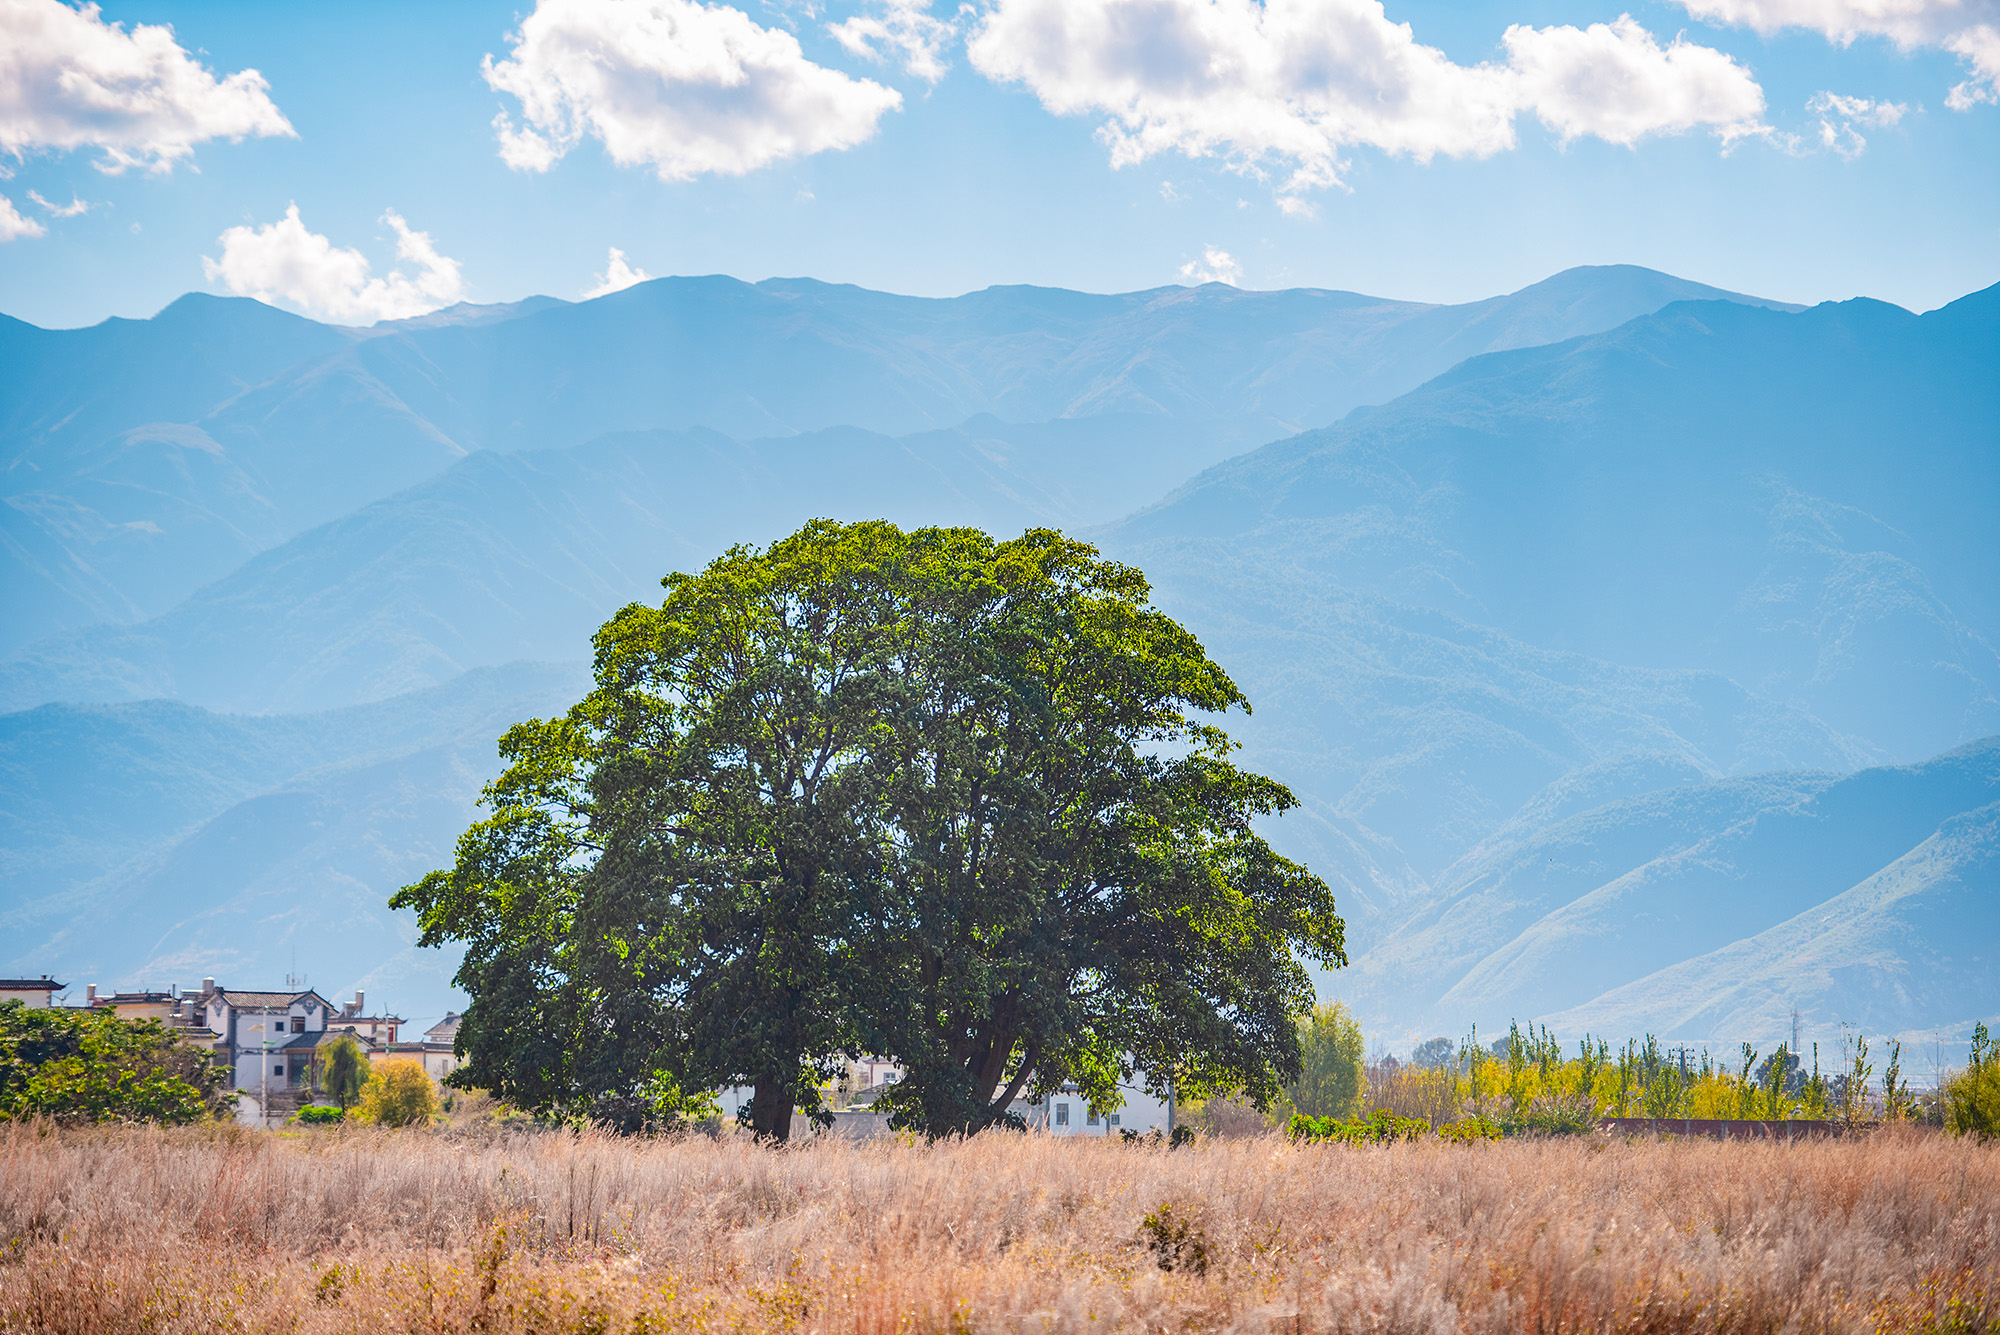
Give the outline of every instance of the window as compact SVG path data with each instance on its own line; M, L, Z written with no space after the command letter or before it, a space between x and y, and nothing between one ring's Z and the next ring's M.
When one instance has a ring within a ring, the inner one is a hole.
M1087 1125L1094 1126L1098 1125L1099 1119L1098 1113L1094 1109L1088 1111L1087 1120Z
M1055 1108L1055 1125L1062 1126L1069 1126L1069 1105L1065 1103L1056 1103Z
M306 1020L304 1016L293 1017L291 1024L291 1032L298 1034L306 1032Z
M273 1075L281 1077L285 1074L285 1065L281 1062L273 1066Z
M1115 1127L1119 1126L1121 1122L1121 1118L1119 1114L1111 1114L1108 1119L1109 1126Z

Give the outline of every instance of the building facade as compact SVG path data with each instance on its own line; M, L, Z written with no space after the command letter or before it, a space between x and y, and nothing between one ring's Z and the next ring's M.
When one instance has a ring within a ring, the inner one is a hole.
M66 985L52 980L45 975L38 979L0 979L0 1002L17 1001L32 1009L45 1009L52 1006L54 994L63 991Z

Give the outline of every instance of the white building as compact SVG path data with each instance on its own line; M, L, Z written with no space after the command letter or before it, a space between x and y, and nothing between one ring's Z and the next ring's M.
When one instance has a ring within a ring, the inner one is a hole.
M38 979L0 979L0 1003L17 1000L30 1009L42 1009L51 1007L53 994L64 989L66 985L53 981L45 975Z
M390 1042L386 1049L390 1056L417 1059L432 1079L441 1082L463 1063L455 1051L456 1035L463 1017L459 1012L450 1012L442 1020L425 1031L424 1040L417 1042ZM396 1022L389 1032L404 1022L395 1017L388 1017ZM335 1020L335 1028L341 1027L347 1021ZM361 995L357 992L357 1007Z
M1115 1137L1126 1131L1140 1136L1156 1132L1163 1136L1171 1134L1173 1122L1172 1102L1149 1093L1141 1084L1122 1083L1117 1087L1124 1101L1117 1110L1102 1114L1092 1109L1073 1083L1040 1101L1017 1100L1011 1110L1023 1116L1029 1130L1059 1136L1086 1136Z
M314 991L290 992L242 991L217 987L212 979L204 979L201 993L182 998L191 1005L193 1025L213 1032L215 1057L229 1070L231 1087L248 1092L281 1091L304 1082L309 1075L312 1055L336 1007Z

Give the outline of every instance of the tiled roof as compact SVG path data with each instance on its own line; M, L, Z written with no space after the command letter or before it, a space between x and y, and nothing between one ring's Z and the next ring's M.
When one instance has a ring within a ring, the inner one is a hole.
M67 985L45 978L37 979L0 979L0 991L26 991L39 990L56 991L61 990Z
M331 1003L311 990L295 992L249 991L221 988L214 995L220 997L230 1005L242 1009L283 1009L299 1001L313 1000L329 1010L334 1009Z

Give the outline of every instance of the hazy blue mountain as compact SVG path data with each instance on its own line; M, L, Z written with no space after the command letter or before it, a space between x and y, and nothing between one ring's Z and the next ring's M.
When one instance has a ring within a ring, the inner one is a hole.
M1993 802L1982 778L1955 789L1939 776L1985 751L1915 771L1929 797L1879 809L1849 797L1884 779L1840 775L1880 760L1912 760L2000 731L2000 620L1993 596L2000 548L2000 288L1921 317L1868 301L1783 313L1715 303L1679 304L1600 336L1474 359L1396 402L1228 462L1110 532L1108 547L1150 572L1162 602L1196 626L1259 706L1241 730L1254 758L1306 792L1309 811L1282 837L1348 883L1358 967L1334 985L1388 1027L1616 1015L1620 1024L1764 1025L1787 988L1826 1010L1858 1005L1853 993L1795 972L1703 1020L1664 999L1700 996L1725 953L1851 890L1934 837L1962 851L1974 834L1939 835L1943 823ZM1882 953L1914 908L1857 915L1838 940L1872 932ZM2000 983L1962 987L1951 1004L2000 1009ZM1909 1025L1945 1004L1943 986L1896 1013ZM1992 893L1975 871L1956 871L1969 896Z
M0 331L0 654L62 629L148 619L277 543L427 478L471 451L567 448L613 432L707 428L741 440L849 426L892 436L953 427L983 413L1016 423L1170 416L1205 464L1406 390L1471 353L1600 330L1683 297L1733 295L1638 268L1575 269L1510 296L1448 308L1316 290L1252 293L1216 285L1106 296L1033 288L998 288L947 300L909 298L802 280L662 279L577 305L540 298L503 306L462 307L362 330L328 328L248 301L187 296L150 321L110 321L85 331L45 331L10 320Z
M1914 759L2000 729L2000 525L2000 289L1995 287L1923 316L1861 300L1791 314L1726 303L1678 304L1600 336L1475 359L1393 403L1227 462L1117 530L1116 547L1192 587L1248 562L1297 589L1292 601L1360 592L1499 629L1528 643L1640 667L1713 669L1764 696L1803 708L1887 759Z
M1204 461L1205 439L1169 420L1112 416L1015 427L990 417L900 440L847 428L741 444L707 431L622 433L566 450L476 453L435 478L265 551L165 615L137 625L95 627L58 636L0 666L0 706L19 708L50 699L111 700L172 697L211 707L257 711L315 709L374 699L450 679L474 666L581 655L594 629L627 601L658 597L658 580L671 570L697 568L733 541L770 541L817 515L976 525L1001 532L1043 523L1072 529L1109 520L1159 493L1161 475L1184 476Z
M1569 1034L1661 1032L1673 1038L1724 1043L1785 1033L1795 1006L1807 1031L1824 1035L1844 1021L1895 1034L1983 1017L1995 1006L1994 951L2000 947L1999 738L1989 738L1915 766L1867 769L1844 777L1821 772L1780 773L1667 789L1606 804L1543 828L1488 842L1446 871L1400 926L1371 948L1345 987L1367 1009L1401 1012L1418 1028L1543 1018Z
M297 964L326 992L361 985L386 1001L432 1015L445 1009L453 960L409 949L413 924L386 908L386 893L448 859L453 841L473 817L478 787L499 771L494 740L512 722L561 709L587 688L583 667L516 664L467 674L444 686L350 709L294 716L232 717L166 701L100 706L53 705L0 717L0 941L0 970L54 973L68 982L134 986L193 982L206 975L270 983Z
M1795 1009L1813 1018L1812 1032L1829 1038L1833 1023L1846 1023L1871 1034L1901 1035L1929 1057L1927 1038L1938 1039L1953 1064L1974 1023L1995 1014L1994 980L2000 966L2000 803L1949 817L1924 841L1853 888L1748 938L1624 984L1549 1019L1568 1032L1625 1033L1651 1029L1727 1042L1749 1035L1782 1036Z

